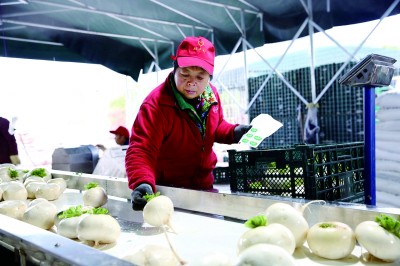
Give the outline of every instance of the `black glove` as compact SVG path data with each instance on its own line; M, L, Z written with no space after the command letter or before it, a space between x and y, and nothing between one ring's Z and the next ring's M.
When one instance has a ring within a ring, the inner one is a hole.
M144 210L143 209L146 204L147 202L148 201L144 198L143 197L147 194L154 194L154 193L151 186L149 184L145 183L138 185L132 192L131 195L132 209L136 211Z
M234 142L237 143L238 143L243 135L249 131L252 127L252 125L239 125L235 127L234 132Z

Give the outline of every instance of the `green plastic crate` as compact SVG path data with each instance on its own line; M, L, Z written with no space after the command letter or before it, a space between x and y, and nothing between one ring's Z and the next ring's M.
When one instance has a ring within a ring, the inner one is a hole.
M364 186L364 142L359 142L330 145L297 145L282 149L240 151L229 150L230 187L232 192L241 192L297 198L314 199L320 199L330 201L365 203Z

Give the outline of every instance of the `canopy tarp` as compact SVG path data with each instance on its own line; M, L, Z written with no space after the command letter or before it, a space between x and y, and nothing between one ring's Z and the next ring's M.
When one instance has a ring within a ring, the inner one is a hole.
M400 13L400 6L391 0L232 0L72 0L0 0L0 56L8 57L91 63L101 64L119 73L129 75L136 81L141 69L145 71L172 67L171 57L183 37L193 35L206 37L215 43L217 55L230 54L240 38L245 38L254 48L268 43L291 40L303 22L309 17L324 30L332 27L369 21L381 18L382 14L392 6L389 16ZM309 30L305 29L299 36L306 36Z

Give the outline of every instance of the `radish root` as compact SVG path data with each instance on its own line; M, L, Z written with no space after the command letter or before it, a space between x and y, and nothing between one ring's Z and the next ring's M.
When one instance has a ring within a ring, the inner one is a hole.
M311 201L303 205L300 209L301 214L304 215L304 212L307 207L311 204L318 203L324 203L325 205L326 201L324 200L315 200Z
M179 262L180 265L185 265L188 263L182 259L178 254L172 244L172 242L171 242L166 229L164 225L163 230L164 228L164 234L167 240L169 246L174 255Z
M177 234L179 234L177 232L172 225L171 221L170 221L166 224L171 231L172 233ZM165 228L164 229L165 231Z

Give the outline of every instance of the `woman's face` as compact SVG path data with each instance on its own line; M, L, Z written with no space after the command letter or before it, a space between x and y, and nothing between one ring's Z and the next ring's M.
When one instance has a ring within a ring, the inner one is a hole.
M177 89L186 99L193 99L199 97L204 91L210 80L210 74L203 69L199 67L186 67L182 68L178 67L175 72L174 77Z

